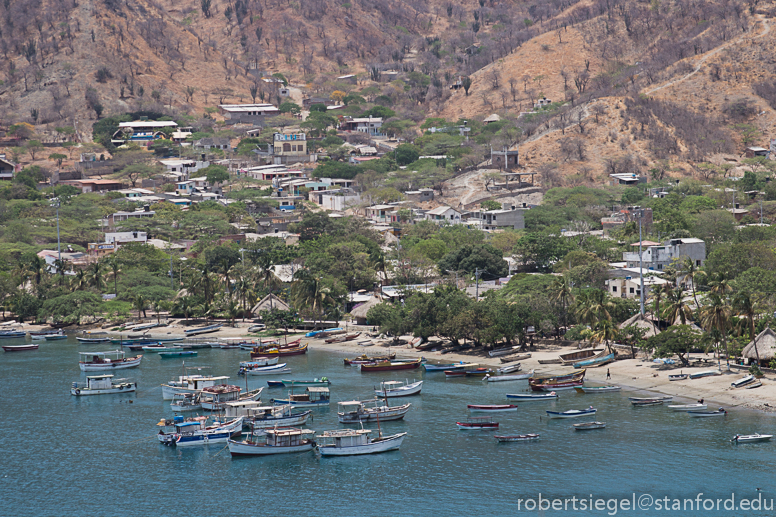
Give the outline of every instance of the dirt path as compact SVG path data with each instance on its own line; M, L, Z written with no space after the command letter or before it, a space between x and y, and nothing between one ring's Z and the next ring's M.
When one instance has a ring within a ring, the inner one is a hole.
M699 72L703 64L710 58L716 55L723 50L739 42L746 37L751 35L751 33L744 33L738 37L711 51L704 55L698 62L692 71L685 75L669 82L661 86L656 87L646 91L644 93L648 95L677 84L684 81ZM765 28L761 33L753 37L753 39L762 37L768 34L770 31L771 26L766 19L760 19Z

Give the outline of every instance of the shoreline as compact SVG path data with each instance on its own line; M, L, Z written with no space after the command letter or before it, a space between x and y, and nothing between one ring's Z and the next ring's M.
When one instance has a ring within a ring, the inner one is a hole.
M669 381L667 376L682 371L689 373L717 369L717 361L701 367L681 367L669 370L658 370L660 364L639 358L620 360L598 368L587 368L586 380L599 385L614 384L622 387L624 391L651 393L672 396L679 402L694 402L702 398L709 408L721 407L728 409L755 411L766 414L776 413L776 387L767 376L761 379L764 385L751 391L744 388L733 389L730 383L748 374L740 371L726 371L723 363L721 375L691 380ZM383 345L361 346L354 342L326 344L322 339L306 338L303 333L288 334L288 340L300 338L316 350L324 350L341 354L343 358L363 355L381 355L389 350L396 353L397 358L415 359L423 357L432 362L446 363L469 362L480 366L496 368L502 366L499 358L463 353L446 353L414 350L407 345L391 346ZM575 350L569 346L551 345L539 345L539 349L531 352L531 357L520 361L523 373L534 369L537 373L555 373L562 374L575 371L573 367L556 364L542 365L537 361L557 358L558 354ZM218 332L197 337L211 340L240 338L259 339L248 334L247 329L252 323L237 322L237 327L222 327ZM148 330L150 336L179 335L185 327L174 321L170 326ZM352 331L371 332L371 327L353 327ZM47 326L24 324L24 330L30 330ZM92 329L114 335L120 334L104 329ZM694 358L714 358L708 355L695 354ZM606 379L607 369L611 374L611 379Z

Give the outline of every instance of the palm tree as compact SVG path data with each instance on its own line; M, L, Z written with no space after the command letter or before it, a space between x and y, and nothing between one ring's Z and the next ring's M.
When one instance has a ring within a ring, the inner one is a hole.
M187 296L182 296L176 300L175 305L176 309L184 314L185 320L188 321L189 315L194 307L193 305L193 301L191 296L185 295Z
M111 276L114 282L114 292L118 297L117 280L120 272L122 272L120 268L120 264L117 258L114 256L106 259L105 262L110 271Z
M146 318L146 309L148 303L146 299L141 293L137 293L133 298L133 306L138 312L138 318L140 318L142 311L142 316Z
M692 319L693 313L692 308L688 305L684 299L682 288L678 287L669 290L667 298L668 305L665 310L666 318L671 326L676 323L677 319L681 321L681 324L686 324L688 319Z
M256 274L257 281L265 287L269 292L269 294L272 295L274 288L278 286L282 283L279 278L271 268L272 267L268 262L261 265ZM272 297L270 295L270 310L273 308Z
M88 280L90 284L98 289L102 288L104 284L104 280L103 275L102 266L100 262L95 262L92 266L88 276Z
M293 301L297 306L306 308L315 314L323 314L323 310L326 305L333 302L329 288L323 286L319 278L314 275L307 270L301 270L295 274L297 279L292 283L291 292L291 296Z
M73 290L80 290L88 286L88 278L85 269L77 269L73 278L71 281Z
M191 277L190 292L195 288L202 287L206 305L209 306L213 298L212 286L213 282L213 274L206 262L200 267L195 267L194 272L195 274Z
M619 331L616 325L610 320L601 320L598 324L591 337L591 341L598 343L605 342L608 350L611 354L611 348L610 341L616 340L619 334Z
M712 276L709 282L709 286L712 292L720 296L723 296L729 292L732 291L732 287L729 283L729 281L723 273L718 273Z
M609 310L615 306L605 291L597 289L588 289L581 292L577 297L576 313L579 320L587 323L593 328L599 321L612 319Z
M561 303L563 307L564 321L564 327L568 328L568 302L574 299L568 275L564 275L555 278L550 288L549 295L551 301Z
M45 260L35 255L31 260L27 266L28 271L34 276L36 286L40 283L42 279L42 275L46 272L46 265Z
M701 324L706 331L710 332L714 330L718 331L719 337L722 341L726 354L726 362L729 369L729 354L727 348L727 328L730 321L731 313L731 309L725 301L716 292L709 295L709 303L701 309Z
M685 281L690 280L692 289L693 297L697 309L700 307L696 293L696 284L697 284L707 277L706 272L698 268L691 258L687 257L680 263L680 270L684 277Z
M756 304L748 292L740 291L734 296L732 301L733 309L738 317L741 325L741 331L739 335L743 333L743 328L746 327L749 332L749 336L754 345L758 366L760 365L760 359L756 341L755 328Z

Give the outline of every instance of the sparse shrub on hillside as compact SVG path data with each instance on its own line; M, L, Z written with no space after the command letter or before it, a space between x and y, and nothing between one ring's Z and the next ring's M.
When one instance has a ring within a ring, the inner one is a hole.
M757 114L758 108L750 98L743 97L735 99L727 103L723 106L722 110L732 121L739 122L747 120Z
M774 109L776 109L776 83L770 81L758 83L753 86L753 88L756 94L768 102L769 106Z

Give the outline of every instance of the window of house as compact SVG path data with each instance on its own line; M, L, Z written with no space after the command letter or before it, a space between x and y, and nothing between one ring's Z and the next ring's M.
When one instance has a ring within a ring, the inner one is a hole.
M612 292L617 292L617 288L616 286L612 286Z
M283 146L283 151L286 152L290 152L291 150L291 145L288 143L284 143Z
M701 260L696 260L696 266L701 266Z
M630 287L632 288L629 288L629 293L632 294L634 293L634 288Z

